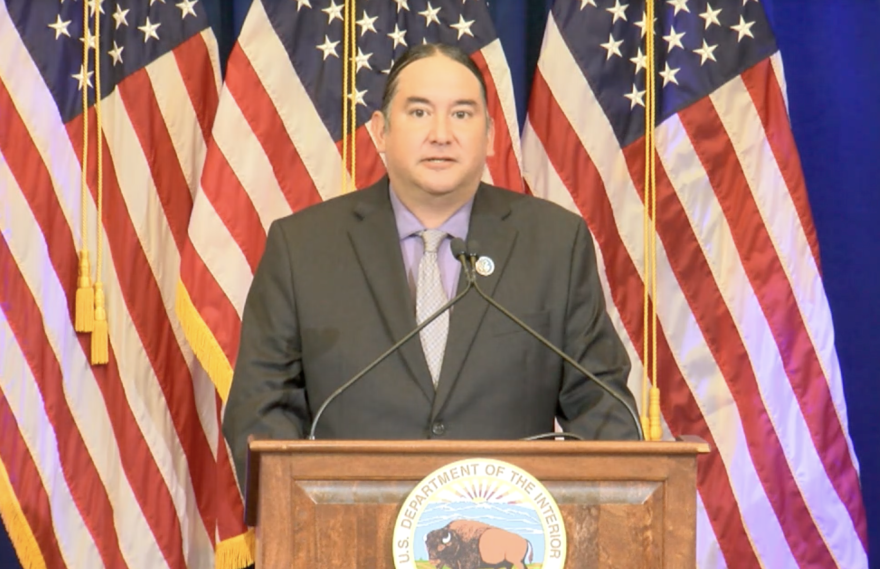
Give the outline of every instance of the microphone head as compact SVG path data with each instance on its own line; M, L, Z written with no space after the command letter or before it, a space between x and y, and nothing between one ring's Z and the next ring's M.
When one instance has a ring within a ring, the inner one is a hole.
M450 247L454 258L458 259L468 254L468 251L464 241L460 238L456 237L451 240Z
M478 241L470 239L467 244L467 253L470 258L475 259L480 256L480 246Z

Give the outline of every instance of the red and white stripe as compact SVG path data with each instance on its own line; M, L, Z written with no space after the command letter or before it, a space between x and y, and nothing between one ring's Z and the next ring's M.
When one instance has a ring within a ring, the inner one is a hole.
M673 434L699 434L716 449L699 463L698 562L700 567L866 567L866 530L858 477L858 467L848 434L840 371L834 348L831 318L819 271L818 252L803 179L788 121L779 54L742 74L702 100L664 121L657 129L657 184L659 375L664 419ZM535 79L523 141L525 178L533 192L582 213L597 243L610 314L636 362L642 353L644 138L623 149L607 142L617 140L594 94L564 42L551 13ZM633 392L640 393L641 371L636 364L629 381Z
M0 294L0 414L14 432L5 432L0 452L17 500L47 564L53 567L213 567L219 511L233 511L218 493L219 417L215 387L199 369L174 310L180 260L196 185L200 178L220 86L216 41L207 30L126 79L102 103L104 162L103 281L107 304L111 362L106 366L89 366L89 336L74 333L72 322L78 251L81 244L79 172L82 141L82 116L64 125L51 95L11 21L5 5L0 5L0 148L0 268L4 281ZM96 127L94 108L90 109L90 193L87 214L92 265L94 269Z
M199 192L195 195L188 244L183 253L181 279L185 294L184 321L192 320L186 332L222 396L228 392L238 346L241 315L253 274L263 250L266 233L273 220L340 194L342 183L341 142L333 140L317 112L273 27L261 2L253 3L229 59ZM486 76L490 111L495 123L495 155L488 162L484 180L521 191L520 147L511 77L498 39L472 56ZM359 127L356 138L357 159L356 186L361 189L383 176L385 167L366 126Z

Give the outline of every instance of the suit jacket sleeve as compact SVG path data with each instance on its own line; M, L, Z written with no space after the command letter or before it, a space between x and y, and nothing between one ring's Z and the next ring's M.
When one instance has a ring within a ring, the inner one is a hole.
M604 296L599 279L595 252L591 238L582 220L578 227L572 252L571 267L565 325L565 351L621 395L635 410L635 400L626 385L631 366L628 355L606 312ZM566 365L559 397L559 420L564 430L576 433L588 439L603 440L638 439L638 432L628 411L596 384Z
M282 225L276 221L269 229L265 249L246 300L242 321L241 339L231 387L223 420L223 432L231 449L240 486L244 489L245 481L248 437L283 439L301 438L310 421L302 369L302 349L295 302L294 283L290 256Z

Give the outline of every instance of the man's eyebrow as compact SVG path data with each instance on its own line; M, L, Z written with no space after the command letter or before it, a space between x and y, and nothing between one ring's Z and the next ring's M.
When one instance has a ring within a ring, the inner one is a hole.
M424 104L429 105L431 104L429 100L423 97L411 96L405 100L407 105L416 104Z
M417 104L434 105L427 98L415 96L410 96L404 101L408 105ZM478 105L477 101L473 99L459 99L453 102L453 106L464 106L477 107Z

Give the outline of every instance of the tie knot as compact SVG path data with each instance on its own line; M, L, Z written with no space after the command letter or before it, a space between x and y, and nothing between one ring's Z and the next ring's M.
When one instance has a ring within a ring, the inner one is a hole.
M421 232L421 236L424 242L425 250L426 253L436 253L441 242L448 235L444 232L436 229L427 229Z

